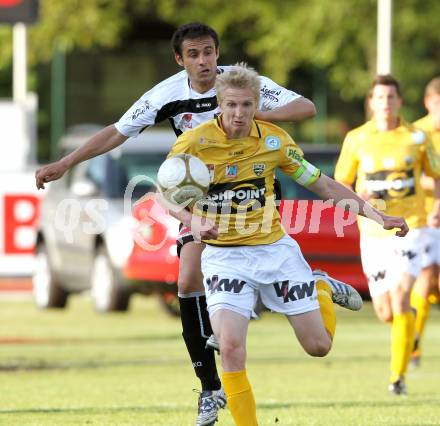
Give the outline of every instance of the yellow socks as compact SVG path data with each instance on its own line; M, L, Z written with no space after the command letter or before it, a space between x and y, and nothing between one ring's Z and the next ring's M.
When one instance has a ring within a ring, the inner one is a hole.
M430 304L429 300L414 292L411 293L411 307L416 310L415 323L415 334L417 342L417 347L418 355L420 355L420 342L430 310Z
M255 401L251 387L246 374L246 370L234 372L224 372L222 376L222 381L227 397L228 406L230 410L235 423L238 426L257 426L256 409Z
M329 284L323 280L317 280L316 282L317 296L320 307L320 311L324 325L327 331L330 335L332 339L335 333L336 327L336 318L333 301L332 300L332 290Z
M396 381L405 374L412 349L414 341L414 313L410 311L399 314L394 314L391 331L391 373L390 382L394 383Z
M416 333L415 328L416 320L414 311L410 310L412 311L406 313L408 317L407 324L407 332L408 338L407 343L406 362L407 367L408 365L414 348L414 344Z

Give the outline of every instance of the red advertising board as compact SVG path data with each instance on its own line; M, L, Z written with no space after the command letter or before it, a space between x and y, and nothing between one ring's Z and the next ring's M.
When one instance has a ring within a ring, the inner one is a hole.
M33 173L21 172L23 173L0 173L0 276L26 276L32 274L34 257L33 256L36 233L36 228L38 223L41 193L37 192L34 183L34 177Z

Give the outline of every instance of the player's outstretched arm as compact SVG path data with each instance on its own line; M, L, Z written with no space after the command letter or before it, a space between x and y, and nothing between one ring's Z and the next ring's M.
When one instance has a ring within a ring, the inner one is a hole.
M48 182L56 180L62 177L67 170L81 162L107 152L123 143L127 138L118 131L114 125L110 125L101 130L80 147L71 153L57 161L43 167L37 170L35 176L37 189L45 189L44 184Z
M396 228L399 228L395 235L403 237L408 233L409 229L407 224L404 218L385 215L360 197L350 189L325 175L321 174L317 181L307 187L323 199L333 201L334 205L343 200L348 200L352 203L354 202L357 208L352 208L353 212L370 219L381 225L384 229L389 230ZM350 203L347 203L346 209L350 209Z
M278 122L301 121L316 116L316 109L314 103L308 99L303 97L300 97L280 107L265 111L257 111L254 118L257 119L272 122Z

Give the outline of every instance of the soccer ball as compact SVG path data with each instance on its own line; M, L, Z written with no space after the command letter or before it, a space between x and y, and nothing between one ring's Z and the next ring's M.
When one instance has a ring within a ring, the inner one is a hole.
M208 190L210 182L210 174L208 169L204 163L198 158L189 154L177 154L163 162L158 171L157 176L158 185L165 199L175 204L184 204L191 205L204 197Z

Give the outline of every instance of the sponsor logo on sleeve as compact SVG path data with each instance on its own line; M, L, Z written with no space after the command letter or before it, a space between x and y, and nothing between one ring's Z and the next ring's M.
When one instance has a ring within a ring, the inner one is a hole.
M150 105L148 101L144 101L140 106L133 111L132 115L132 119L133 121L137 119L140 115L144 114L150 107Z
M269 100L275 102L279 102L279 97L281 94L281 90L273 89L268 88L265 84L260 90L261 97Z
M287 157L291 159L292 161L293 162L299 165L300 165L303 159L302 155L296 150L292 148L288 147L286 151L286 153Z

